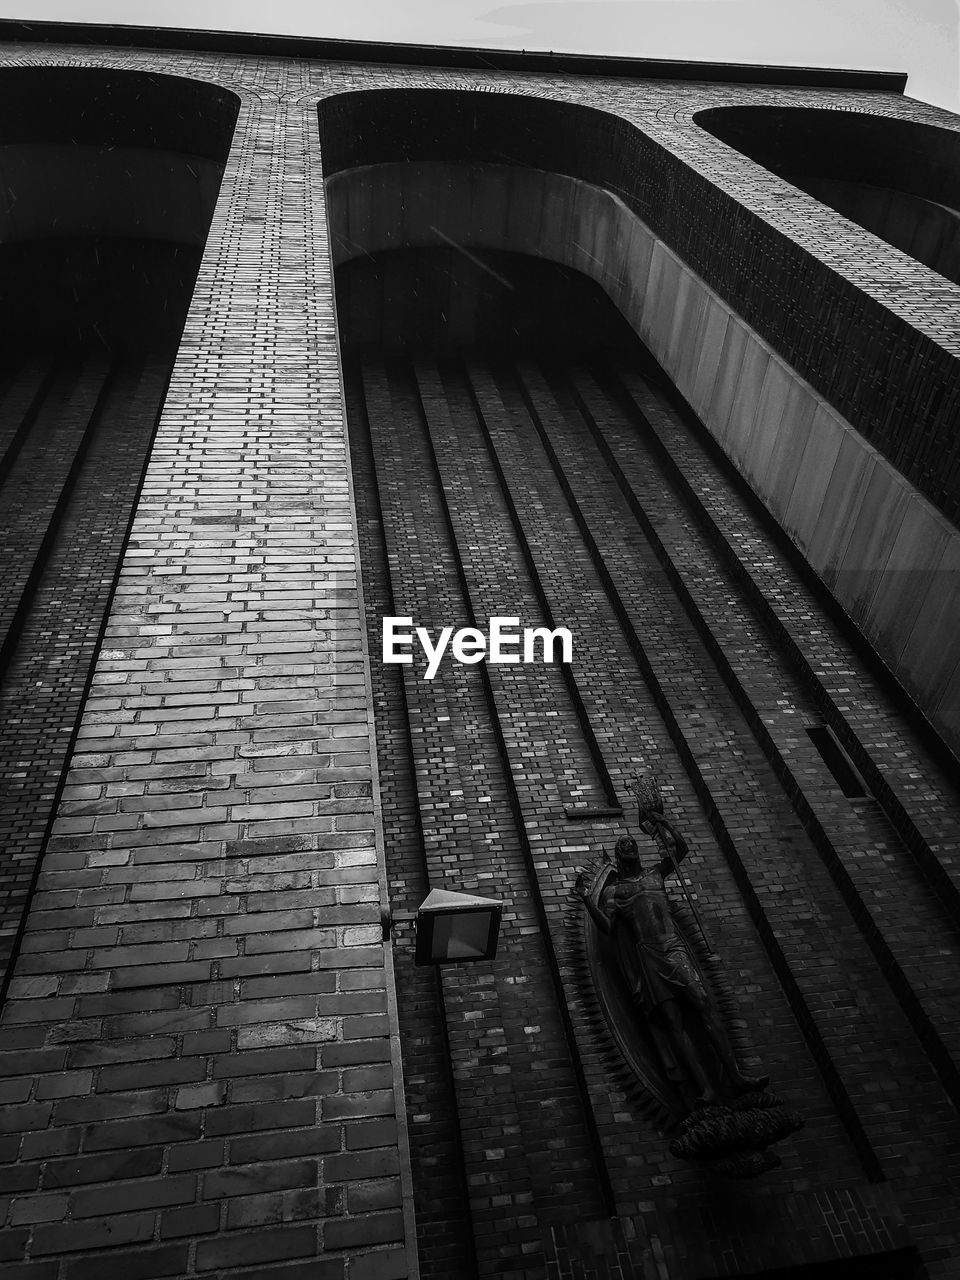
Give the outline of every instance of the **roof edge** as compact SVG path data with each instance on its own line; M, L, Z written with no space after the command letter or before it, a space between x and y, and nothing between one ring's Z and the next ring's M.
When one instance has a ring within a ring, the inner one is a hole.
M441 46L128 25L53 22L0 19L0 41L129 47L269 55L330 61L343 61L506 71L555 72L628 78L709 81L904 92L908 75L903 72L702 62L591 54Z

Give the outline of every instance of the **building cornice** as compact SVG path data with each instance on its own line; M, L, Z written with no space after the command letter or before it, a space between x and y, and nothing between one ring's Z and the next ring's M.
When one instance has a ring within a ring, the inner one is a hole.
M529 50L489 49L233 32L109 24L34 22L0 19L0 41L220 52L365 63L377 63L503 71L549 72L642 79L660 79L903 92L908 78L904 72L690 61Z

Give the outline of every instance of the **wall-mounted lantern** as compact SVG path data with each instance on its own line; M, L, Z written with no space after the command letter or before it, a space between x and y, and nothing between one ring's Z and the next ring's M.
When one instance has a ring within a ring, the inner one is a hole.
M503 901L457 891L433 889L418 909L415 919L416 952L415 961L416 965L440 964L491 959L495 957L503 908Z

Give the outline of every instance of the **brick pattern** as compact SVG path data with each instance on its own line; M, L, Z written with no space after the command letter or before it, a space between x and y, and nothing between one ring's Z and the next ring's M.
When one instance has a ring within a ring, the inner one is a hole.
M584 372L574 382L527 366L521 377L471 361L467 373L416 364L416 379L391 372L389 399L367 374L366 407L375 439L391 584L384 585L382 562L368 602L384 610L441 599L451 560L460 562L475 617L531 606L536 596L518 553L521 530L542 592L582 640L574 668L583 704L620 790L633 768L656 767L669 782L671 803L694 847L692 879L720 954L733 958L749 1035L780 1091L807 1116L808 1128L792 1141L776 1180L782 1193L815 1184L826 1196L867 1194L863 1175L889 1178L917 1241L935 1268L953 1198L952 1145L956 1119L917 1025L911 1028L893 973L869 944L877 932L923 975L923 1016L951 1035L937 1002L947 994L952 927L930 892L912 886L907 851L873 811L850 809L799 724L817 715L786 661L716 565L716 555L619 403ZM570 945L576 915L566 898L576 870L609 844L617 828L584 824L575 840L563 818L564 774L543 747L542 708L552 709L559 734L572 741L578 725L561 687L534 669L489 668L491 721L502 735L536 876L529 892L544 905L605 1166L621 1220L650 1212L668 1257L711 1258L718 1267L728 1245L690 1231L690 1215L704 1212L699 1174L668 1156L661 1139L640 1139L649 1122L599 1046ZM419 746L425 682L408 681L393 716L407 708L424 845L454 840L444 805L427 800L423 775L446 771L446 791L459 790L463 765ZM916 931L899 928L892 914L865 936L857 929L854 898L882 918L888 883L891 912L898 882L919 922ZM743 677L754 663L746 717L714 662L707 639L715 631ZM426 493L442 483L457 542L425 543ZM813 1196L797 1216L828 1259L848 1228L832 1234ZM648 526L638 525L599 443L625 460ZM849 865L853 899L802 814L805 796L830 837L832 857ZM693 593L709 626L696 626L653 549L669 539L670 572ZM461 692L456 705L480 768L478 703ZM791 790L778 774L778 755L755 729L757 718L771 722L796 784ZM887 1251L894 1266L898 1244L866 1234L849 1218L849 1234L862 1252ZM403 450L407 504L383 498L398 486L387 452ZM891 1114L888 1092L910 1079L909 1116ZM416 437L420 402L437 464L433 475ZM469 1184L486 1154L472 1146L468 1128L463 1146ZM648 691L639 686L632 638L642 637ZM453 1072L476 1057L452 1037ZM460 1087L455 1098L464 1125L476 1104ZM528 1212L543 1225L551 1207L534 1194ZM517 1178L531 1153L505 1151ZM522 1071L523 1046L511 1043L510 1067ZM660 417L679 433L676 417L658 401ZM536 429L537 419L548 428L552 459ZM480 1275L507 1260L491 1263L480 1245ZM444 1017L458 1006L445 983ZM489 803L506 810L505 797L491 791ZM393 758L383 754L380 767L389 778ZM583 550L572 529L579 512ZM463 799L466 819L481 810ZM767 538L765 564L778 553ZM484 1098L482 1072L472 1092ZM374 641L377 609L367 623ZM831 943L814 950L811 936Z
M95 800L103 811L59 818L42 873L36 900L4 1019L6 1255L39 1276L70 1280L120 1265L128 1275L238 1274L390 1279L410 1274L407 1170L390 950L380 947L377 911L385 883L378 863L367 685L317 140L315 100L352 89L458 87L594 106L642 129L659 161L648 187L710 191L751 226L750 264L786 236L804 247L782 257L764 311L782 310L784 272L811 257L835 281L853 320L878 302L913 326L918 349L948 352L955 290L708 137L691 119L702 107L744 102L850 107L958 127L951 117L892 95L314 64L265 58L17 47L4 51L4 65L51 63L179 72L236 89L245 103L73 764L67 803ZM553 518L538 533L537 576L565 587L555 607L583 606L592 647L576 685L527 686L508 668L499 681L456 677L430 724L403 681L427 855L440 873L465 869L450 851L452 825L466 821L472 839L452 846L485 888L489 855L472 859L475 836L496 831L496 874L510 877L507 943L536 976L528 982L444 976L442 1018L423 1015L435 1047L446 1023L477 1251L488 1271L535 1276L553 1263L541 1218L601 1215L603 1173L624 1214L653 1213L676 1240L703 1190L698 1173L677 1167L610 1071L571 967L569 882L616 828L572 829L557 818L574 759L595 765L586 729L621 768L665 760L670 803L692 838L697 883L718 908L710 924L750 998L753 1043L787 1091L802 1093L810 1129L791 1143L772 1195L829 1183L835 1195L861 1184L870 1151L891 1175L933 1275L950 1274L957 1120L861 933L847 921L838 932L859 976L852 998L897 1030L895 1057L862 1056L836 1002L852 999L800 945L814 919L831 930L846 908L817 851L790 818L802 864L786 895L777 879L789 866L756 845L767 801L783 806L784 788L756 746L743 751L761 792L720 779L733 808L712 823L701 806L705 771L665 722L624 638L603 645L595 604L611 597L588 551L578 552L566 583ZM466 503L423 529L458 531L437 586L466 588L480 617L530 572L479 426L470 438L471 476L443 400L471 407L478 392L431 377L421 386L438 473L462 484ZM791 973L806 999L867 1141L860 1137L784 982ZM530 402L508 383L483 391L501 451L515 410ZM520 710L537 697L552 697L564 727L542 769L543 727ZM718 675L685 711L692 727L700 699L728 715ZM440 808L451 775L465 781L461 807ZM501 532L488 546L476 540L477 510ZM938 797L929 824L941 830L953 803ZM475 749L489 762L489 791L472 769ZM526 541L536 543L532 508L522 508ZM403 587L421 610L420 580Z
M615 192L630 208L952 520L960 513L960 484L953 426L960 406L957 375L960 286L850 222L824 204L719 141L696 123L699 112L746 102L762 107L811 105L801 91L724 86L646 86L642 95L621 85L601 95L590 90L569 99L567 92L515 100L464 95L456 105L444 106L435 95L395 92L388 103L360 95L323 105L336 144L328 149L328 170L402 160L503 162L567 174ZM822 92L815 103L822 110L844 110L958 130L955 116L892 96ZM910 389L903 388L902 369L911 369ZM562 109L553 96L577 104Z
M785 823L776 833L797 854L804 844L803 834L784 812L764 773L755 746L736 731L725 710L722 727L710 724L708 690L719 692L677 610L658 588L659 568L639 538L629 538L630 522L618 508L616 492L604 480L600 460L585 453L584 430L572 413L570 423L542 385L532 390L533 370L527 372L530 403L506 370L494 382L471 368L493 447L506 471L546 587L578 637L577 678L623 797L629 826L631 800L625 786L634 772L653 770L673 781L689 770L694 784L671 801L688 836L698 830L703 860L693 877L705 896L740 914L740 928L719 950L737 955L741 966L757 939L744 913L743 886L736 877L742 860L752 852L739 846L758 822ZM564 492L531 418L531 409L547 427L564 461L560 470L581 491L592 483L598 495L595 509L610 530L600 556L581 555L574 571L566 548L558 554L555 530L576 525L577 496ZM782 1089L792 1091L781 1071L793 1074L795 1096L812 1096L820 1086L811 1079L811 1065L788 1008L781 1005L761 1054ZM731 785L755 797L746 814L721 798L709 756L733 749L739 768L731 773ZM611 585L604 575L629 556L629 573L618 582L630 608L620 625L611 606ZM759 956L751 969L750 985L763 984L769 1014L777 1007L776 977ZM768 930L766 910L754 903L754 925ZM568 868L556 887L569 887L574 868ZM703 805L714 814L713 832L704 820ZM624 1189L632 1184L629 1163L622 1171ZM725 868L717 839L724 843L730 866ZM596 841L587 844L591 856L600 852ZM691 753L702 752L699 769ZM710 779L708 787L701 778L704 767ZM648 687L637 678L638 665ZM607 1121L615 1133L616 1118Z
M0 961L5 969L23 917L48 822L58 795L72 734L76 725L170 364L156 359L119 366L105 389L102 366L75 382L75 372L44 383L42 361L32 360L17 371L4 402L11 438L29 418L3 485L4 545L11 548L15 537L22 547L4 584L10 625L0 692L0 764L3 780L0 814L3 854L0 908ZM51 448L50 435L88 436L81 457L71 450ZM69 814L96 810L97 795L77 792ZM52 452L51 464L41 466L42 450ZM88 417L92 404L99 407L92 425ZM76 475L66 476L72 458ZM31 573L16 572L30 564Z
M11 470L28 435L33 421L45 397L47 382L51 374L50 362L35 356L18 367L4 369L2 395L0 399L0 475L4 480Z
M952 936L952 915L927 882L918 878L916 860L903 840L885 824L873 805L850 806L804 729L820 722L819 704L779 653L777 643L739 599L733 575L726 570L712 546L712 532L697 530L664 484L659 469L630 426L614 427L615 408L591 380L580 389L579 403L610 455L611 469L628 493L679 597L766 754L775 767L836 886L898 994L901 1003L935 1060L942 1056L944 1084L954 1097L953 1067L960 1045L953 1041L953 984L960 953ZM927 776L942 787L949 786L927 760ZM628 374L640 394L652 399L644 386ZM936 951L928 946L932 937L938 938ZM621 573L630 571L627 559Z
M0 593L0 654L7 659L15 645L22 600L28 596L42 569L49 538L56 533L57 516L65 491L80 462L85 445L96 423L97 402L107 374L104 360L81 370L66 368L45 396L28 437L6 478L0 536L10 560Z
M405 1245L406 1182L390 963L380 942L378 865L364 652L315 122L295 85L284 103L253 77L245 102L85 712L3 1016L2 1041L7 1072L5 1257L70 1278L118 1266L131 1275L275 1274L387 1279L416 1273ZM156 64L132 53L114 66Z
M481 669L454 665L427 683L420 672L405 670L404 687L426 865L430 883L503 898L507 904L497 962L486 976L469 967L445 971L442 976L445 1017L470 1198L478 1274L539 1275L543 1269L538 1218L563 1216L572 1200L602 1214L604 1208L574 1068L550 970L549 944L541 937L522 833L517 828L510 791L521 779L505 774ZM469 607L458 574L432 454L436 438L422 416L443 412L443 400L421 404L408 377L385 378L375 365L364 368L364 395L371 426L389 564L417 566L414 575L392 574L394 603L401 614L413 612L435 627L443 617L461 618ZM531 1073L525 1045L535 1046L543 1068ZM464 518L470 504L458 503L456 512ZM473 517L482 525L485 513L479 509Z
M404 686L400 667L371 663L371 681L377 728L377 742L389 892L398 945L394 952L420 1269L423 1280L476 1276L475 1247L441 988L438 971L415 966L407 922L430 891ZM371 653L380 645L379 617L396 614L383 531L382 512L362 389L356 370L345 381L363 577L367 632Z
M626 373L622 381L640 412L652 447L659 442L658 458L689 502L692 498L728 573L732 573L760 611L766 625L789 651L822 717L831 725L863 774L897 832L955 917L957 913L957 831L951 817L956 788L946 765L918 740L903 741L903 716L878 693L874 671L850 644L847 632L820 612L817 591L794 556L771 553L769 533L740 484L727 473L716 474L714 451L658 390ZM777 551L788 545L780 538Z
M786 1198L756 1188L748 1205L729 1196L696 1209L696 1227L685 1240L664 1237L655 1211L624 1219L572 1224L550 1230L547 1247L549 1280L669 1280L676 1275L771 1275L782 1269L789 1275L812 1277L841 1273L834 1269L836 1256L863 1259L866 1275L881 1275L893 1280L917 1275L918 1259L893 1198L884 1184L871 1184L854 1190L805 1192ZM718 1247L722 1240L721 1267L717 1269Z

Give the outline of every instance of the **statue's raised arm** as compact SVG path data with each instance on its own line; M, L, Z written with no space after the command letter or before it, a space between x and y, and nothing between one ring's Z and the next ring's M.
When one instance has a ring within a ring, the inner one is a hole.
M664 813L663 801L655 780L637 775L629 786L638 801L638 825L642 831L653 839L664 855L659 864L658 869L664 878L674 873L679 876L678 863L690 852L687 843L674 824Z

